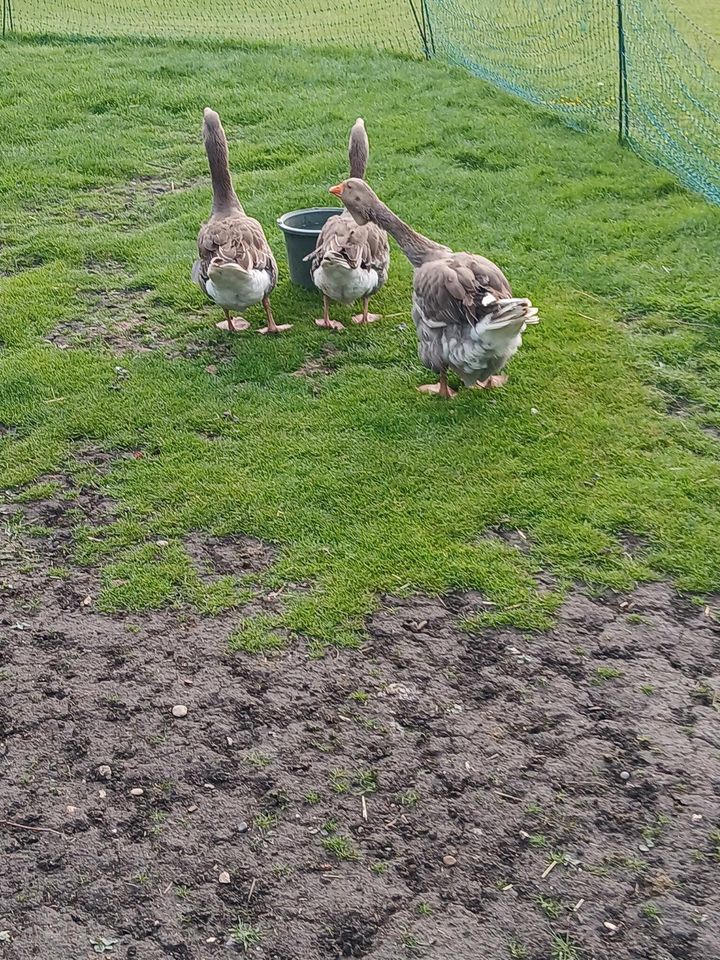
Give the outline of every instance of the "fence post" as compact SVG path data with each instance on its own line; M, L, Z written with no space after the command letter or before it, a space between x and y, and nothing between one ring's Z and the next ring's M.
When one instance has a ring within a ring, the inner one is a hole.
M427 35L429 39L429 47L433 55L436 53L435 44L428 4L428 0L422 0L423 14L423 19L426 25Z
M627 141L629 134L629 105L626 52L623 13L623 0L617 0L618 59L619 76L618 83L618 139L621 144Z
M418 0L418 9L414 0L409 0L415 22L422 40L425 57L428 61L431 56L431 49L434 54L434 42L430 25L429 13L427 7L427 0Z
M7 30L12 31L14 30L13 16L12 9L12 4L11 0L3 0L2 21L2 37L5 37Z

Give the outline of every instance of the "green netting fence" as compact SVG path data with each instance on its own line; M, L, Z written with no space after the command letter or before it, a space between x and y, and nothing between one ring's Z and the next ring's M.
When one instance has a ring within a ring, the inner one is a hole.
M3 0L3 33L109 38L118 37L301 44L371 49L419 57L424 55L458 65L510 92L558 114L574 127L614 127L623 141L640 154L672 171L687 185L720 204L720 39L720 2L691 0L290 0L229 0L222 4L206 5L182 0ZM708 19L701 25L690 18L682 5L688 3Z
M427 0L426 9L435 55L465 68L506 90L562 115L570 125L581 128L592 125L615 126L621 139L640 154L672 171L687 185L720 204L720 41L693 21L671 0L460 0ZM714 10L714 0L708 0L708 11ZM720 25L720 5L714 16Z

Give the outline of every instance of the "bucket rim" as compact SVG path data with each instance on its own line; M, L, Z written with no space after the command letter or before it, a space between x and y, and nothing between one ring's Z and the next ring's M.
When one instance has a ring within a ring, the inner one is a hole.
M300 214L327 213L331 215L340 215L343 211L343 207L311 207L289 211L277 218L276 222L279 228L285 233L303 236L318 235L322 229L322 225L318 228L306 228L293 226L287 223L287 219Z

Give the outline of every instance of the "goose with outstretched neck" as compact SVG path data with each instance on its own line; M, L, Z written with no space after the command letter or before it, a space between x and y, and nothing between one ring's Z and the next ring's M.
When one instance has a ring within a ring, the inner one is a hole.
M342 322L330 319L329 311L330 300L349 305L361 299L363 304L362 312L352 317L356 324L365 324L378 320L381 316L369 312L369 299L380 289L387 279L390 255L386 232L373 223L358 224L346 209L340 216L332 216L325 224L318 238L316 249L304 259L311 261L310 268L313 282L323 295L323 317L315 321L318 326L332 330L344 330ZM351 178L364 178L369 154L369 143L363 119L359 117L351 131L348 150Z
M507 379L501 372L520 346L526 325L539 323L538 312L528 299L513 297L509 283L502 272L494 263L479 255L459 253L416 232L389 209L362 179L352 178L330 188L330 192L339 197L358 224L374 223L394 237L414 268L413 301L412 314L418 337L418 354L424 365L439 375L439 383L420 386L419 391L449 398L456 394L447 383L448 370L453 371L465 385L486 388L503 386Z
M203 137L211 174L213 197L211 217L200 229L198 237L198 258L193 265L192 277L207 296L223 309L226 319L218 323L218 328L236 332L248 329L249 323L241 316L232 316L237 311L241 312L253 305L262 303L268 324L257 332L275 334L290 328L289 324L277 325L273 317L269 297L277 282L277 265L260 223L246 214L234 190L229 165L227 140L218 114L209 108L204 109Z

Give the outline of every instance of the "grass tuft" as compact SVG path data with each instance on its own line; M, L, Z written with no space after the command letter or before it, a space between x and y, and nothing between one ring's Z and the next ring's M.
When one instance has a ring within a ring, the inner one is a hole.
M350 840L346 837L333 835L323 839L322 844L325 850L341 861L356 861L360 859L360 854L353 846Z
M262 939L262 935L259 927L251 925L238 917L237 923L229 930L230 939L236 944L242 948L244 952L248 952L250 948L260 943Z
M228 641L230 649L235 652L243 652L251 654L265 653L281 649L285 642L283 636L276 631L280 623L280 618L262 614L253 618L243 619L232 633Z

